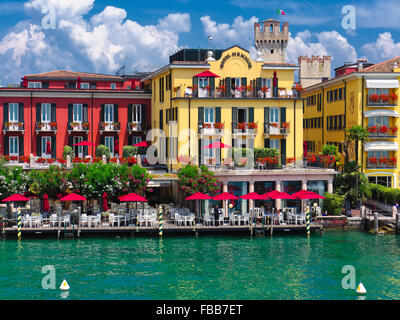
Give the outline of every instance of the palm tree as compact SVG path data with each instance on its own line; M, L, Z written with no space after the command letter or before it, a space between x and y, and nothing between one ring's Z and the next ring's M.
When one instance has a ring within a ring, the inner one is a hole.
M346 144L348 144L352 142L355 144L355 158L357 167L356 168L357 175L356 178L356 187L355 192L356 204L356 208L359 208L358 197L359 177L358 173L359 165L359 144L360 142L364 144L368 138L369 137L369 133L367 129L366 129L361 126L357 125L347 130L347 133L345 139Z
M347 143L349 143L353 142L355 146L355 159L358 166L359 164L359 143L365 143L369 136L369 131L361 126L357 125L347 130L347 133L345 139Z

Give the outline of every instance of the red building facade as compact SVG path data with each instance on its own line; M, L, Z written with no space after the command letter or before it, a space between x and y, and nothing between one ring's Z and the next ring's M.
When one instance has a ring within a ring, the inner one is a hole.
M119 76L62 71L55 71L46 73L25 76L19 88L0 88L0 121L2 125L0 144L2 155L19 156L32 154L39 157L56 159L62 158L64 146L68 145L74 148L75 157L94 156L96 147L80 147L72 145L82 141L90 141L97 145L104 144L110 148L113 156L122 155L123 146L132 145L144 140L151 123L151 93L144 90L141 86L140 79L141 75Z

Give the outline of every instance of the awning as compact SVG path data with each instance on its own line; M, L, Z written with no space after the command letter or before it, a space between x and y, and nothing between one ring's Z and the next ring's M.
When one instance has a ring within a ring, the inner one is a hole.
M366 87L369 88L399 88L399 83L398 79L366 79Z
M385 116L392 117L400 117L398 112L393 110L377 109L375 110L366 111L364 114L365 117Z
M375 141L371 142L365 143L365 151L398 151L399 147L397 143L396 142L384 141Z

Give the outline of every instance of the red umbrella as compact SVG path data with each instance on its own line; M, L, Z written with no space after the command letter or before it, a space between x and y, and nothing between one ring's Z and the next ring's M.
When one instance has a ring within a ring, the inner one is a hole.
M60 201L83 201L87 200L87 198L83 196L73 193L72 193L68 194L68 195L61 198Z
M202 192L198 192L186 198L185 200L211 200L214 199L210 196L206 194L200 193Z
M103 194L103 204L102 208L103 206L103 211L108 211L107 197L107 193L105 191Z
M118 138L116 138L114 144L114 153L118 155L119 153L119 142Z
M2 202L12 202L25 201L29 201L29 198L27 198L19 194L15 194L2 200Z
M238 200L239 198L232 194L227 192L223 192L225 193L222 193L213 197L213 200Z
M264 194L262 195L264 196L274 200L278 199L287 200L297 200L296 197L293 196L287 193L283 192L280 192L275 190Z
M214 77L219 78L221 77L213 73L208 70L203 72L202 72L194 76L195 77Z
M231 146L224 144L218 141L214 141L214 142L207 146L203 147L203 149L214 149L212 148L216 149L219 148L217 149L226 148L231 148Z
M241 196L238 196L242 199L249 200L268 200L268 198L255 192L252 192Z
M138 143L132 146L136 147L147 147L151 144L146 141L142 141Z
M305 190L301 190L293 194L293 196L298 198L302 200L320 199L324 199L326 198L314 192Z
M119 197L119 200L122 202L145 202L149 201L145 198L141 196L134 193L132 193Z
M86 141L82 141L82 142L77 143L72 146L96 146L96 144Z
M49 212L50 208L49 206L48 195L45 193L43 196L43 211L45 212Z
M51 155L52 152L51 147L50 140L47 140L46 145L46 153L47 155Z

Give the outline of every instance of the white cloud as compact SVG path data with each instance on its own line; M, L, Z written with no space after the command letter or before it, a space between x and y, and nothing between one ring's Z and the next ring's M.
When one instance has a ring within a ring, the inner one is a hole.
M390 59L395 57L400 56L400 42L395 43L394 39L392 38L392 34L389 32L379 34L376 42L365 44L361 49L364 54L368 57L370 61L381 62L381 61Z
M65 69L90 72L113 73L124 63L128 71L145 70L168 63L169 54L179 48L179 34L183 32L189 32L191 27L189 13L174 13L160 19L157 25L142 25L128 18L127 13L124 9L111 6L106 6L104 10L90 18L84 16L90 14L95 0L81 0L77 1L63 0L30 0L25 5L25 10L33 19L21 22L11 29L11 31L0 40L0 59L10 63L0 65L3 82L18 82L21 76L28 73L43 72L56 69ZM56 11L57 25L56 30L45 30L41 28L42 9L52 5Z
M231 25L226 23L218 23L215 21L211 20L210 16L204 16L200 18L203 25L204 32L206 36L211 35L213 36L213 45L222 48L226 48L233 45L238 45L242 46L246 49L250 49L253 44L254 23L258 22L258 18L254 17L254 16L247 20L245 20L240 16L236 17Z
M380 0L372 2L365 0L356 6L357 27L366 28L381 28L400 29L400 18L399 14L400 8L400 2L397 0Z

